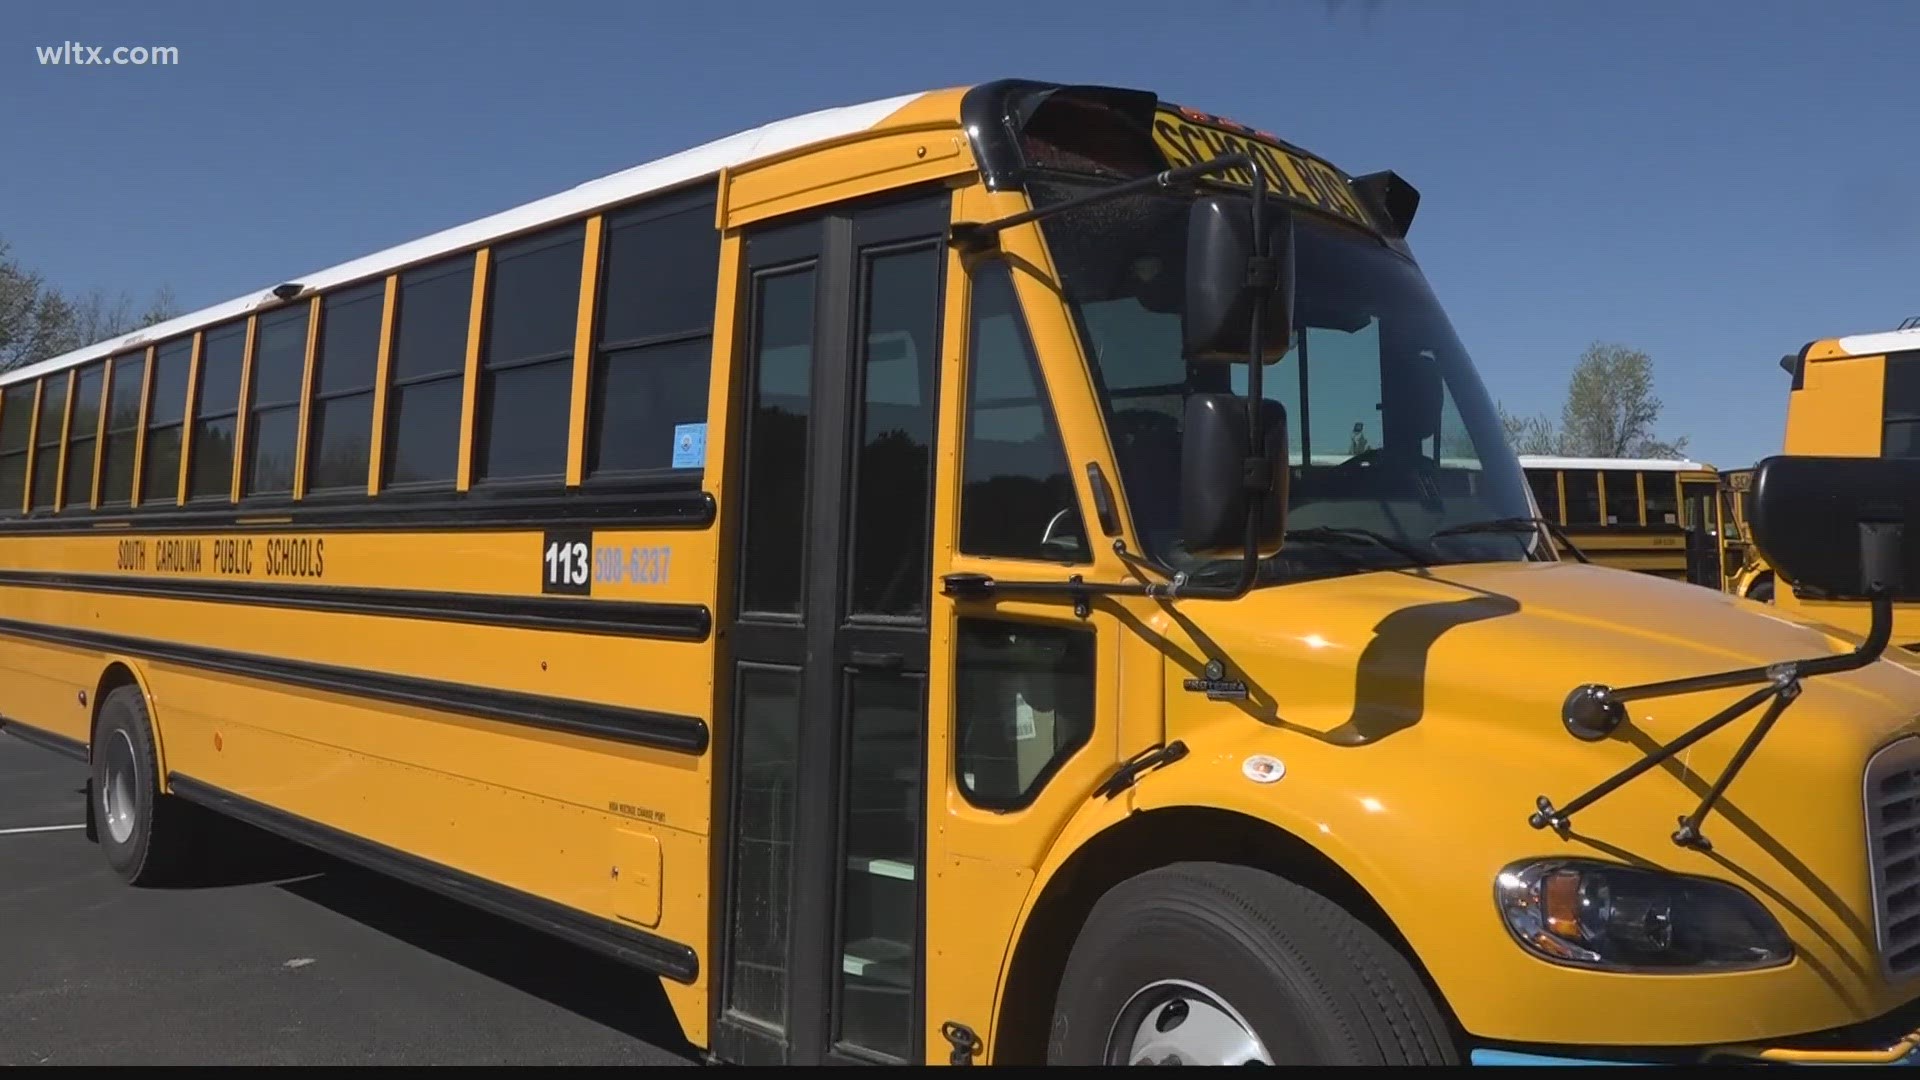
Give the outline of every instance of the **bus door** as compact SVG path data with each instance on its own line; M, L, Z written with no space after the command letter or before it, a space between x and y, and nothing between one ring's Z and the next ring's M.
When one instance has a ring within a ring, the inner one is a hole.
M1686 533L1687 581L1718 590L1722 587L1722 559L1720 545L1719 491L1717 482L1687 480L1682 482L1683 515Z
M916 1061L921 1032L926 679L929 660L930 529L942 281L950 195L847 208L753 230L746 236L741 305L746 313L734 398L743 433L729 547L734 556L725 661L728 738L722 741L728 789L715 835L725 845L714 964L715 1050L740 1064Z

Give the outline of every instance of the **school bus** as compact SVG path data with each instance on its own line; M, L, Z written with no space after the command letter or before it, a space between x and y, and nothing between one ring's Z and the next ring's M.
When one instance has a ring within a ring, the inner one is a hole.
M1406 244L1419 194L1391 171L1355 175L1263 131L1138 90L1001 80L786 119L0 376L0 703L9 731L89 762L88 809L106 861L130 883L192 882L210 811L269 829L620 958L661 983L687 1039L720 1060L745 1063L1316 1063L1900 1059L1915 1044L1920 986L1901 799L1920 772L1920 681L1858 644L1704 588L1556 557L1486 390ZM1767 553L1833 593L1882 600L1905 582L1897 520L1854 548L1778 526L1833 493L1819 521L1849 528L1903 463L1785 460L1759 481ZM1720 730L1770 700L1758 727Z
M1784 454L1905 458L1920 456L1920 327L1910 326L1898 330L1814 340L1779 361L1791 379L1783 443ZM1758 584L1764 583L1763 596L1781 608L1856 633L1865 633L1869 615L1863 606L1820 599L1776 579L1779 575L1757 558L1747 575ZM1920 609L1896 605L1894 637L1897 646L1920 649Z
M1647 573L1717 589L1723 585L1719 541L1723 531L1718 492L1720 479L1712 466L1686 460L1521 455L1520 462L1542 516L1560 526L1566 537L1601 565Z
M1725 572L1725 591L1764 603L1773 602L1774 573L1750 539L1750 509L1754 469L1750 468L1724 470L1721 475L1722 524L1722 543Z

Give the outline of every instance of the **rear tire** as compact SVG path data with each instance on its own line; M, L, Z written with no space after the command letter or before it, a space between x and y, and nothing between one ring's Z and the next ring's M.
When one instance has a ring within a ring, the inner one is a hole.
M156 752L151 717L139 688L129 685L116 688L105 697L92 743L89 816L95 820L98 838L110 866L130 884L146 886L179 881L189 863L191 851L184 805L160 792Z
M1325 897L1272 874L1234 864L1179 863L1143 874L1115 887L1097 902L1071 951L1055 1005L1048 1064L1230 1064L1321 1065L1458 1064L1457 1051L1435 1000L1409 962L1380 935Z

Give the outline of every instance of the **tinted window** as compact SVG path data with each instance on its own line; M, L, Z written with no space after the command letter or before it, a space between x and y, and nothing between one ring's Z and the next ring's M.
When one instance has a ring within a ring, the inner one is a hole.
M464 255L445 263L404 274L401 279L392 364L396 383L426 375L464 372L472 293L473 255Z
M192 337L185 337L163 344L157 349L141 468L140 503L177 503L180 466L180 450L193 346Z
M1562 474L1566 506L1566 523L1570 525L1597 525L1601 523L1600 503L1597 478L1597 474L1590 470L1567 470Z
M942 248L926 246L864 259L861 394L853 544L850 561L850 612L895 616L924 615L929 580L928 542L936 389L937 319Z
M1560 502L1558 488L1558 473L1554 469L1527 470L1526 476L1542 517L1550 521L1556 522L1560 521Z
M261 317L255 351L251 391L253 403L247 426L244 494L251 496L292 494L299 412L305 368L310 305L303 304Z
M990 262L976 272L971 315L967 418L960 530L960 549L971 554L1079 562L1087 560L1088 553L1065 453L1019 308L1009 271L1003 263Z
M497 249L492 275L475 428L475 479L486 480L565 476L571 407L572 366L585 226L574 225Z
M1882 457L1920 457L1920 352L1891 353L1886 358L1883 397L1883 420Z
M330 295L323 300L320 332L315 359L314 398L309 419L307 484L309 491L365 490L369 477L372 422L385 289L384 280Z
M1637 526L1641 524L1639 504L1638 473L1632 471L1608 470L1603 473L1605 482L1606 524L1612 526Z
M113 361L106 422L107 434L102 448L100 498L101 505L125 505L132 499L134 458L140 423L140 410L146 370L146 356L144 352L118 357Z
M1650 526L1671 526L1680 524L1676 475L1662 472L1647 472L1642 475L1646 523Z
M245 349L246 327L244 321L207 332L202 347L201 367L194 412L196 419L237 414Z
M65 457L65 472L62 502L66 507L89 508L93 500L93 484L99 429L101 401L106 377L106 368L103 362L91 364L79 370L71 413L68 442Z
M676 335L710 332L717 288L720 238L714 226L714 208L710 202L704 202L663 215L657 210L644 209L608 219L600 338L603 346L614 347Z
M470 255L401 276L395 319L392 386L389 396L383 484L446 484L456 479L474 257Z
M33 410L34 383L13 384L0 393L0 516L16 516L21 512L25 489L28 451Z
M718 273L719 235L713 227L713 205L705 200L676 210L644 209L608 219L597 350L591 374L585 468L588 475L676 468L676 447L697 433L704 439L711 343L711 324ZM700 468L699 454L681 452L679 468Z
M801 545L793 541L802 534L810 414L815 272L810 268L802 271L757 275L754 282L754 371L747 453L747 488L756 495L746 519L741 597L743 611L798 615L802 600Z
M241 376L245 347L245 322L239 322L206 333L202 346L200 372L195 395L193 430L189 447L189 499L224 501L230 499L236 422Z
M1082 630L1001 620L962 618L958 625L956 661L956 768L964 796L976 805L1003 808L1029 803L1059 765L1088 741L1095 720L1094 634Z
M61 372L55 375L43 377L33 466L32 505L35 509L55 507L58 489L60 449L65 415L65 406L70 372Z

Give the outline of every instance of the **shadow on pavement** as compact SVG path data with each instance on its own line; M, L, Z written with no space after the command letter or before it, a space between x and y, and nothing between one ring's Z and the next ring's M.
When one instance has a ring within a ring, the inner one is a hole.
M268 883L382 933L668 1052L693 1058L698 1052L686 1042L657 977L526 927L229 819L222 819L214 831L221 833L217 854L200 885Z

